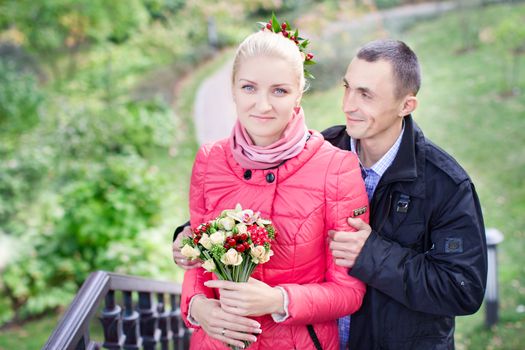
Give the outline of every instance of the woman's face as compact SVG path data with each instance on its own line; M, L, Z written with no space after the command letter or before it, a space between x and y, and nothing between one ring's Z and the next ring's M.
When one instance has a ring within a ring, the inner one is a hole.
M299 79L294 71L290 68L290 64L285 59L266 56L259 56L244 59L240 64L236 73L233 85L233 95L236 106L237 116L241 124L247 131L256 146L267 146L279 140L293 114L294 107L299 106L302 93L299 89Z

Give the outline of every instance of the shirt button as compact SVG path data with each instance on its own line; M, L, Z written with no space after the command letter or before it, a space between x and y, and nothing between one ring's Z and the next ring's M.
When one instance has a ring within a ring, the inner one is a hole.
M271 172L266 175L266 181L269 183L273 183L275 180L275 175Z
M243 176L245 180L247 180L251 179L252 175L252 171L251 170L247 170L245 171Z

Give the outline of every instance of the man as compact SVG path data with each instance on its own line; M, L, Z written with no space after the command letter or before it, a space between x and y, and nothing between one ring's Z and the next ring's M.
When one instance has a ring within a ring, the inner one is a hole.
M485 233L480 206L473 184L466 173L453 158L426 139L410 115L417 107L416 95L420 86L420 71L417 57L407 45L397 40L373 41L364 46L350 64L344 78L345 91L343 101L343 110L346 116L346 126L334 126L323 133L328 141L340 148L356 152L360 159L371 208L370 226L358 219L349 219L349 224L359 230L355 233L331 232L330 247L338 265L350 268L349 274L360 279L368 285L362 308L351 317L349 349L454 349L454 316L475 313L483 301L487 270Z
M420 70L416 55L402 41L382 40L369 43L362 48L350 64L344 78L343 110L346 116L346 126L336 126L322 132L326 139L339 148L353 151L359 156L370 201L370 226L358 219L348 218L348 223L356 228L357 232L330 232L330 246L336 263L349 268L349 273L368 284L362 308L348 319L340 319L341 344L342 349L454 349L454 316L474 313L480 306L483 299L486 280L486 245L481 210L474 187L467 174L453 158L426 139L410 116L417 106L416 95L420 86ZM178 249L179 237L174 244L174 258L181 267L190 268L196 265L186 262Z

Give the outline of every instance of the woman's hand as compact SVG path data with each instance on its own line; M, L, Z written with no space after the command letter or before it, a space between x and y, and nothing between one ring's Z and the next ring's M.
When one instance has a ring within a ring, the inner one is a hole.
M284 314L284 297L281 291L251 277L247 283L241 283L218 280L205 281L204 285L211 288L220 288L220 301L222 309L232 314L243 316L258 316L275 313Z
M190 314L200 325L205 332L211 337L227 344L239 347L244 348L243 340L254 342L258 339L253 334L260 334L262 331L259 323L246 317L239 316L230 314L221 308L219 300L209 299L201 295L195 296L191 306Z

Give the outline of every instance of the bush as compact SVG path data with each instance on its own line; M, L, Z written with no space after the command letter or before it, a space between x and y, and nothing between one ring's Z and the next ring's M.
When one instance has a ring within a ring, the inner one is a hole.
M0 145L0 181L0 234L2 231L8 234L20 234L24 232L26 225L18 219L31 201L34 199L40 187L42 181L46 176L50 167L50 161L52 157L52 150L48 147L22 147L13 152L10 151Z
M67 106L58 112L61 116L55 126L55 134L53 140L53 147L60 150L59 159L66 160L75 159L94 160L101 160L112 154L123 155L137 154L142 156L151 149L166 148L171 144L174 130L173 112L166 104L159 100L137 101L128 102L119 106L110 106L107 110L103 107L93 106L83 108L73 105Z
M151 152L167 152L173 133L173 116L168 106L159 100L129 102L103 109L104 104L93 103L87 107L80 107L64 98L46 113L53 115L36 129L30 143L24 142L0 164L0 227L5 230L15 226L21 233L18 243L23 253L13 257L2 272L3 278L0 284L0 305L10 305L0 311L0 323L13 317L24 318L68 303L89 273L98 269L131 273L159 273L152 262L158 254L159 248L145 243L144 233L159 225L164 199L166 181L157 168L145 161L145 154ZM33 186L44 179L46 186L45 191Z
M107 157L102 163L86 163L75 170L75 179L62 188L60 204L62 215L55 218L54 229L49 233L41 232L32 236L27 236L19 243L28 247L30 251L10 262L3 273L2 293L8 296L12 311L16 310L19 317L40 313L69 301L89 273L98 269L114 270L123 266L133 267L148 256L142 248L138 238L142 232L158 224L164 191L160 174L143 159L135 155L115 155ZM125 254L128 248L134 254Z
M43 99L43 94L37 86L37 82L35 77L29 73L18 70L16 64L10 61L5 61L0 59L0 137L4 139L12 137L16 137L21 133L25 132L35 126L38 122L40 118L40 109Z
M52 249L54 254L67 257L73 254L78 254L93 267L97 264L103 252L111 241L126 241L134 239L143 230L156 224L161 205L162 193L160 175L154 167L149 167L143 159L137 156L110 156L103 163L86 164L76 171L76 179L64 187L61 204L65 214L58 220L53 238L58 243L57 247L42 247L43 250Z
M145 155L147 151L153 147L168 148L172 142L174 132L173 113L171 109L159 100L152 101L132 102L127 104L117 112L117 117L119 121L114 141L121 145L127 144L132 145L134 151L141 155Z

